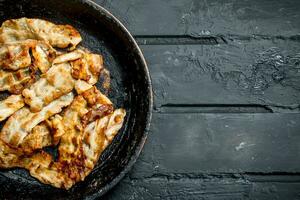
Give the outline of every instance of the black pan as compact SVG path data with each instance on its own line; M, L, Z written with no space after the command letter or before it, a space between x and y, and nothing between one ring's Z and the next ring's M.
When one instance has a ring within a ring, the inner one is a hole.
M68 191L54 188L48 185L42 184L30 176L27 171L22 169L6 170L0 170L0 199L80 199L84 198L89 199L94 199L101 196L118 183L120 180L131 167L136 160L145 142L150 123L152 106L152 90L149 74L145 60L139 48L133 38L124 26L111 14L101 7L89 0L0 0L0 22L9 19L22 17L46 19L56 23L65 24L70 24L79 30L83 38L82 46L89 48L92 51L104 55L105 65L109 70L112 78L109 96L117 107L124 107L127 112L125 124L110 146L105 151L102 155L98 164L90 175L83 182L79 182ZM101 89L99 82L98 88Z

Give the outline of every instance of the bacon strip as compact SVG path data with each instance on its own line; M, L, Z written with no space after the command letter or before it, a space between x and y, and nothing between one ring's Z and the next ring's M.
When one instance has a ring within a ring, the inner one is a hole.
M78 84L76 84L79 94L82 87L87 88L87 86L85 86L78 81L85 81L87 84L92 85L96 83L99 77L99 73L103 67L103 61L101 56L96 54L91 54L78 50L73 52L66 54L61 55L53 61L54 65L50 68L44 76L36 82L28 89L24 89L22 93L25 98L25 103L29 105L31 110L34 112L40 111L41 109L55 99L71 91L75 86L75 82L77 78Z
M69 189L77 182L84 180L93 169L97 163L101 154L111 142L123 125L126 112L123 108L114 110L112 102L93 85L97 83L100 75L103 80L103 86L105 90L109 90L110 78L109 71L104 68L103 59L101 55L91 53L86 49L74 50L81 40L79 32L70 25L57 25L44 20L21 18L5 21L0 28L0 91L7 90L21 95L13 95L0 102L0 121L9 117L0 133L0 168L22 167L29 170L30 174L45 184L49 184L55 187ZM51 155L42 150L43 147L56 145L59 144L58 151L59 155L57 160L53 159ZM63 53L55 50L51 47L68 48L73 52ZM39 80L35 82L35 73L38 68L42 73ZM73 88L78 94L74 99ZM28 106L24 107L25 102Z
M71 92L74 87L75 82L71 75L71 68L70 64L66 63L61 63L50 68L46 74L36 82L28 88L24 89L22 93L25 99L25 103L29 105L32 112L37 112L42 110L46 106L54 100L58 98L67 93Z
M110 121L115 122L109 126L117 132L120 128L119 124L123 122L125 115L125 110L119 109L112 114L104 117L88 124L85 128L76 135L69 137L74 141L67 140L68 143L77 144L68 149L67 154L61 155L61 150L59 153L59 159L56 163L51 156L45 152L37 153L30 157L23 159L21 165L27 169L28 169L31 175L43 183L51 185L58 188L70 189L77 181L83 181L88 174L92 171L98 161L101 154L111 141L106 136L106 132Z
M101 71L104 67L103 66L103 60L102 56L97 54L93 54L85 50L76 50L69 53L63 54L55 58L56 59L52 62L56 64L58 63L69 62L70 62L72 66L72 76L76 79L82 80L87 82L89 84L94 85L98 80Z
M69 93L52 102L41 110L40 112L34 113L30 111L27 107L25 107L16 112L8 119L3 128L0 134L0 138L6 143L14 147L18 147L23 141L26 136L31 132L33 128L41 122L58 113L61 112L63 107L68 106L72 102L73 98L73 94Z
M20 109L24 106L24 101L22 95L11 95L6 99L0 102L0 121L2 121L4 120L15 112Z
M25 68L17 71L10 71L0 70L0 91L8 91L15 94L19 94L30 80L34 79L33 78L31 75L31 71L29 68Z
M62 123L54 123L59 127L55 133L60 137L60 144L58 149L59 153L58 161L55 162L50 156L44 152L37 154L27 159L25 168L29 170L31 175L46 184L50 184L55 187L70 189L76 182L84 180L86 176L90 173L96 164L101 154L110 143L121 127L126 113L124 109L117 109L112 113L108 114L105 112L98 118L86 125L81 122L88 114L88 110L105 107L106 106L111 107L111 102L95 88L92 88L82 94L77 96L72 103L66 110L63 117L55 118Z
M40 69L42 73L45 73L49 68L57 52L48 44L46 42L34 40L26 40L21 42L15 42L7 43L1 46L0 51L0 65L2 69L13 70L18 70L22 68L26 68L32 65ZM30 50L32 53L33 61L31 57Z
M51 146L53 143L52 135L48 126L45 122L42 122L42 123L36 126L32 129L31 133L26 136L23 141L20 145L18 149L21 152L28 155L35 151L35 150L45 148L43 147Z
M13 19L5 21L2 25L0 29L0 44L17 41L21 41L29 39L33 39L46 41L54 47L65 48L70 47L70 49L75 49L77 45L81 42L82 39L79 33L76 29L69 25L57 25L46 20L36 19L20 18L18 19Z

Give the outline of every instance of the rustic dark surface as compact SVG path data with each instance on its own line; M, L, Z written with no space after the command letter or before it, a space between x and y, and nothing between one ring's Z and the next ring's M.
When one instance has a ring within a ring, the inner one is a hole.
M153 117L150 133L143 152L131 171L104 199L300 199L300 46L300 0L243 0L239 1L231 0L222 1L212 0L130 0L126 1L112 0L95 0L98 4L106 8L120 19L136 38L144 53L151 73L155 95Z

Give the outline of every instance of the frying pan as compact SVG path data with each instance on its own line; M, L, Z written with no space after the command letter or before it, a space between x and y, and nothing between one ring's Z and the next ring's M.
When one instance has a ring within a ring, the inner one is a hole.
M117 107L122 107L126 109L127 113L126 119L123 127L115 138L112 143L103 153L97 165L92 172L83 182L79 182L68 191L55 188L51 186L43 184L31 177L27 171L22 169L4 170L0 170L0 199L93 199L99 197L105 193L120 181L120 180L131 167L136 160L145 142L151 118L152 102L152 91L150 77L145 60L139 48L133 38L124 26L111 14L103 8L89 0L0 0L0 23L8 19L24 17L45 19L60 24L69 24L75 27L81 34L83 38L82 46L89 48L93 52L99 53L103 55L105 65L111 73L111 87L109 93L109 97ZM96 86L101 90L100 83Z

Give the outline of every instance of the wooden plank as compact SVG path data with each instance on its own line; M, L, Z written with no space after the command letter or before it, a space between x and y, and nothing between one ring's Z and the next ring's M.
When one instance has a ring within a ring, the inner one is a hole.
M300 128L300 114L277 114L273 113L249 114L205 114L201 113L187 114L183 113L179 114L160 114L154 113L151 130L143 152L134 168L134 173L130 175L134 178L150 177L156 174L189 173L197 174L202 173L269 173L273 172L296 173L300 172L300 136L299 132Z
M251 200L252 199L268 200L273 199L289 199L298 200L300 197L300 183L273 183L269 184L263 183L257 183L252 189L252 191L249 196Z
M209 177L197 178L183 177L174 179L162 176L146 179L130 179L130 177L125 178L120 184L104 197L108 199L133 199L131 200L140 199L206 199L213 200L230 199L234 200L249 199L267 200L272 199L285 199L294 200L299 199L300 191L300 182L253 182L241 177L234 178L232 177ZM279 177L280 178L287 179L284 177Z
M243 199L249 192L251 186L252 185L242 180L228 178L203 180L204 179L197 179L183 178L179 180L169 179L165 177L160 177L158 178L153 178L145 180L134 180L126 179L111 192L105 197L109 199L153 199L210 199L214 200L227 199L232 199L234 200Z
M205 104L255 104L271 106L274 111L283 112L286 107L286 112L299 111L300 93L300 53L299 41L279 40L252 39L247 41L234 40L227 44L211 45L142 45L142 49L148 63L153 83L155 99L155 105L157 109L164 105L189 104L194 104L198 105Z
M131 0L127 1L109 0L94 0L99 4L105 7L120 19L129 29L135 35L219 35L250 35L254 34L263 35L275 35L290 36L299 34L300 30L300 21L299 19L300 1L288 0L283 1L271 0L251 0L253 1L243 0L238 1L232 0L227 0L223 1L217 0L183 0L153 0L149 1Z

